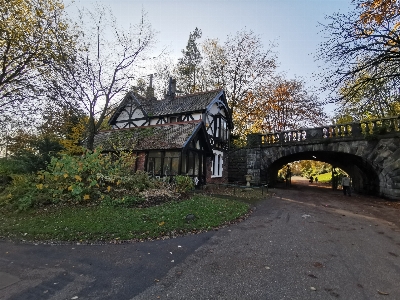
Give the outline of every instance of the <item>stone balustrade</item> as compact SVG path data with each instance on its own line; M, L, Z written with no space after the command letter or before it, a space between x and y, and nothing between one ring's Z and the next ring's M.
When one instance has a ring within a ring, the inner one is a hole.
M257 146L273 144L283 144L316 141L320 141L326 139L357 139L370 138L376 135L381 135L400 132L400 116L394 117L342 124L335 124L326 126L278 132L272 132L264 134L252 134L248 136L248 146Z

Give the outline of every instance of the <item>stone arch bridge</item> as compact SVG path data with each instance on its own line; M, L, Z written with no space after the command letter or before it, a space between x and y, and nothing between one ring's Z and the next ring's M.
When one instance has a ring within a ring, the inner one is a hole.
M353 187L356 192L380 196L391 199L400 200L400 116L389 118L353 123L295 130L276 133L258 134L252 134L248 136L247 148L232 150L230 154L229 169L229 181L244 181L244 175L249 174L253 176L253 183L258 184L267 182L271 186L275 185L279 169L291 162L302 160L315 160L325 162L340 168L350 175Z

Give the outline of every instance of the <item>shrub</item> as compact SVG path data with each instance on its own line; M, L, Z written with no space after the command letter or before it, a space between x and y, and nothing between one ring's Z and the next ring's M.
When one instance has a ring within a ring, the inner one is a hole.
M75 203L86 202L100 199L103 191L110 192L115 186L119 186L123 181L123 176L132 172L131 167L134 162L134 158L128 153L123 153L117 157L101 153L100 148L93 151L86 151L82 156L72 156L64 153L60 158L52 158L46 170L38 172L37 183L37 189L46 191L50 198L56 201L69 201Z
M57 156L57 153L62 150L62 146L58 142L53 140L48 137L43 137L31 141L30 145L33 149L26 149L22 148L14 152L12 158L23 168L23 173L34 173L40 170L44 170L52 158L53 156ZM22 173L22 172L18 172L18 174Z
M125 176L122 181L121 186L127 189L133 190L137 190L139 192L151 188L155 188L156 181L149 177L148 173L143 171L138 170L137 172L130 176Z
M194 184L193 179L188 176L178 175L174 177L175 185L175 190L179 193L185 194L194 189Z
M17 210L25 210L34 206L35 204L48 203L47 196L42 193L34 186L35 176L29 174L19 175L15 175L11 175L12 181L4 190L0 195L0 205L8 209Z
M180 199L182 195L195 188L192 179L186 176L176 176L174 186L162 180L153 179L144 171L133 172L132 166L135 159L130 153L122 153L118 156L101 153L100 148L94 151L86 151L83 155L77 156L62 154L58 157L53 157L45 170L40 171L36 175L14 175L12 184L4 188L0 195L0 204L19 210L25 210L35 206L60 203L65 204L76 204L101 203L108 206L121 206L125 207L144 206L149 206L169 201Z
M117 157L102 154L99 150L94 151L87 151L81 156L62 155L60 158L53 157L45 170L39 171L37 176L27 174L23 175L11 174L12 183L3 187L3 191L0 195L0 204L7 207L20 210L24 210L39 205L62 202L65 203L76 203L87 202L100 199L104 191L108 193L123 182L124 176L131 173L131 167L134 162L134 158L128 153L124 153ZM3 166L8 163L8 168L2 168L9 171L13 169L9 166L18 166L14 160L1 161Z
M24 161L13 158L0 158L0 175L9 176L13 174L20 174L29 173L29 169L27 165L26 165Z

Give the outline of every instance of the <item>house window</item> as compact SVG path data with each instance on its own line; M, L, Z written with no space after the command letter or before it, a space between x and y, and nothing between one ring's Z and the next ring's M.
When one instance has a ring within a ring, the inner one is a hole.
M214 151L214 159L212 162L212 173L211 177L213 178L218 177L222 177L223 169L223 152L215 150Z
M178 121L178 118L175 116L171 116L169 119L169 123L174 123Z
M194 173L194 157L193 152L189 152L188 158L187 169L187 175L193 175Z
M227 141L228 135L227 124L226 120L221 116L223 115L216 115L218 116L214 116L214 127L215 137L218 138L223 141Z
M225 119L221 119L221 138L223 141L227 141L228 137L228 136L227 132L228 133L226 120Z
M178 175L179 171L179 166L180 152L174 151L168 151L164 152L158 151L151 151L148 156L147 165L147 171L150 175L163 177L168 176L173 176Z
M153 151L155 152L150 152L148 157L147 170L148 173L154 176L161 176L161 163L162 153L158 151Z
M163 175L166 176L173 176L178 175L179 163L180 152L166 152L165 154L163 166Z
M217 158L217 174L221 176L222 176L221 171L221 155L218 155Z
M200 158L199 154L195 152L190 151L183 157L182 162L182 174L185 174L189 176L199 176L201 168L200 162Z

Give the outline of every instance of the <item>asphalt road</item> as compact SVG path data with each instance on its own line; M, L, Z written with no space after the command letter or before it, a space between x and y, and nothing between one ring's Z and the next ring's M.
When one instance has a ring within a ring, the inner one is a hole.
M0 299L207 299L400 299L400 211L384 204L377 199L355 195L346 198L341 192L299 186L291 189L274 191L272 196L257 203L253 214L245 221L217 231L160 241L117 245L42 245L22 244L0 241Z

